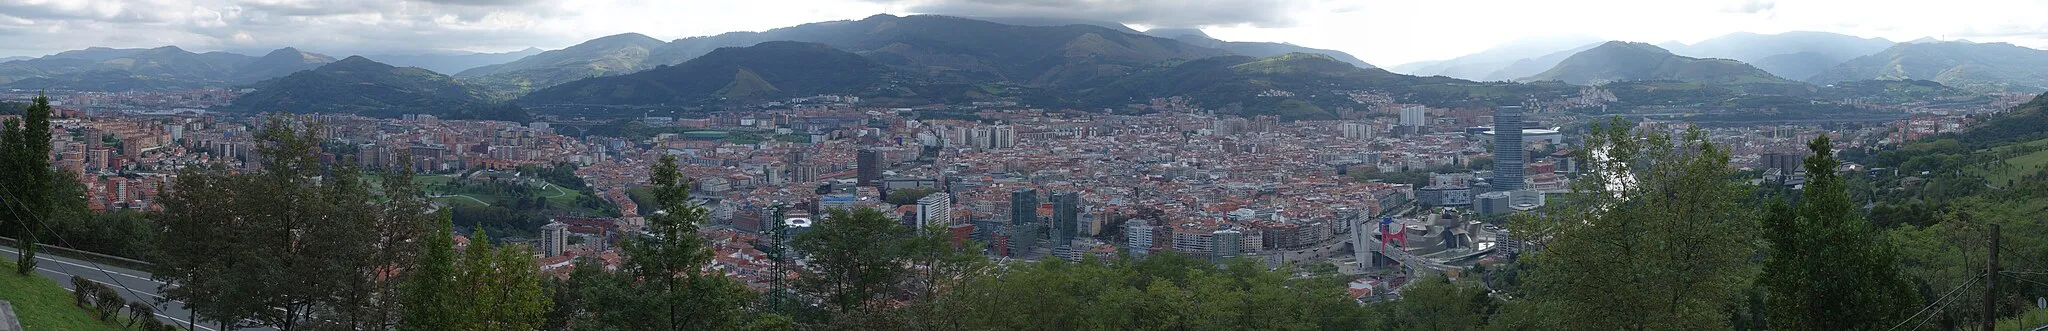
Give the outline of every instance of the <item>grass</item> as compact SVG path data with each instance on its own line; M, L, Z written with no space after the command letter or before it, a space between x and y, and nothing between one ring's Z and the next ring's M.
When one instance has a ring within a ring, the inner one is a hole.
M2033 173L2033 169L2048 164L2048 149L2006 159L2005 161L2012 165L2012 171L1986 171L1971 167L1968 171L1973 174L1982 176L1989 185L2001 187L2010 180L2014 180L2025 174ZM2048 139L2033 141L1990 149L1991 153L2021 146L2035 146L2048 144Z
M71 293L55 282L37 275L20 275L13 273L15 266L12 261L0 261L0 291L0 300L10 301L24 330L123 330L122 326L114 323L96 320L87 310L73 305Z
M2005 318L1998 321L1996 330L2030 330L2037 327L2048 325L2048 309L2034 309L2017 316Z

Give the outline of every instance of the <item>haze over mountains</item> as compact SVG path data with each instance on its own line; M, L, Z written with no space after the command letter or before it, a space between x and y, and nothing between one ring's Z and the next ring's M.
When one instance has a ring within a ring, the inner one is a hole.
M1290 119L1332 118L1338 110L1355 106L1345 91L1374 91L1434 105L1478 105L1576 93L1576 85L1640 82L1679 82L1713 89L1712 95L1752 94L1812 97L1882 93L1948 93L1950 86L1978 92L2048 90L2048 52L2009 45L1954 42L1893 42L1827 33L1733 34L1692 44L1666 43L1662 46L1571 37L1513 43L1450 60L1405 64L1393 69L1413 76L1377 69L1347 53L1280 43L1221 41L1195 29L1157 28L1141 31L1113 22L1039 18L967 18L931 15L877 15L858 20L819 22L755 32L735 32L665 41L635 33L614 34L557 50L526 49L519 52L352 56L345 60L285 47L258 57L224 52L193 53L174 47L147 49L92 48L0 64L0 88L108 90L112 91L202 87L255 87L237 109L360 112L381 109L432 109L505 102L527 105L669 106L726 105L824 93L855 95L895 105L993 100L1025 101L1043 107L1110 108L1165 96L1189 96L1196 105L1239 114L1277 114ZM1656 83L1616 87L1636 96L1679 85ZM1859 83L1871 79L1916 79L1912 84ZM1823 90L1836 82L1854 86Z

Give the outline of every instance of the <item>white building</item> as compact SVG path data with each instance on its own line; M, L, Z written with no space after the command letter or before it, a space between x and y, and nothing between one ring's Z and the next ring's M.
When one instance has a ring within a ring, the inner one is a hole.
M566 237L569 235L567 229L567 224L552 221L541 228L540 239L541 252L547 256L563 256L567 243Z
M1426 107L1422 105L1415 105L1411 104L1402 106L1399 112L1398 125L1404 126L1417 127L1423 126L1427 123L1426 114Z
M949 194L942 192L937 192L917 200L917 206L915 224L917 229L921 230L934 225L945 226L953 224L952 200Z

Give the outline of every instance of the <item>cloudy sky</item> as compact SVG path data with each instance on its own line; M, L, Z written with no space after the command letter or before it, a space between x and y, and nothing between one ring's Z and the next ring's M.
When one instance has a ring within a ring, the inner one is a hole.
M1732 32L1823 31L1904 41L1924 37L2010 43L2048 50L2048 21L2035 16L2048 11L2048 1L2031 0L1335 0L539 0L0 0L0 56L35 56L91 46L148 47L175 45L194 51L221 50L255 53L287 45L334 55L450 51L511 51L529 47L552 49L611 34L637 32L664 39L766 29L818 21L856 19L880 13L901 14L935 13L968 16L1048 16L1118 21L1137 27L1198 27L1221 40L1274 41L1345 51L1380 66L1452 57L1527 38L1575 36L1650 42L1693 42Z

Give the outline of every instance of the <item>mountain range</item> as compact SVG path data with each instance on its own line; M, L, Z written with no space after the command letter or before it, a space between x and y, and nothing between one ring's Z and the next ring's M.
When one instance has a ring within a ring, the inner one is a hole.
M1550 70L1522 79L1526 81L1557 80L1572 84L1588 85L1615 82L1656 80L1672 80L1720 85L1774 84L1800 84L1772 75L1765 71L1738 61L1723 59L1702 59L1677 55L1657 46L1644 43L1612 41L1568 57Z
M824 44L867 57L895 69L924 73L942 80L963 81L996 81L1033 86L1057 86L1130 73L1136 68L1167 60L1185 60L1224 55L1269 56L1295 52L1328 54L1359 66L1371 66L1345 53L1277 43L1249 43L1220 41L1200 34L1178 34L1168 38L1140 33L1120 24L1057 19L997 18L1000 22L936 15L876 15L860 20L820 22L756 32L736 32L662 42L639 34L624 34L606 37L500 65L479 67L458 73L455 77L502 89L533 90L584 78L622 74L685 61L721 48L750 46L769 41L798 41Z
M1697 58L1721 58L1745 62L1778 76L1798 80L1804 80L1843 62L1859 57L1876 53L1896 44L1883 38L1863 38L1833 33L1796 31L1777 34L1734 33L1691 44L1667 43L1661 45L1672 53Z
M316 67L334 61L331 57L290 48L278 49L260 57L224 52L191 53L173 45L149 49L118 49L97 47L64 52L38 58L0 63L0 87L32 89L65 89L113 91L236 85L250 83Z
M1584 36L1566 36L1562 37L1521 40L1493 47L1483 51L1447 60L1415 62L1392 67L1392 71L1421 76L1442 76L1479 81L1502 81L1531 76L1553 67L1567 57L1602 44L1603 40Z
M626 105L665 104L695 104L724 99L759 99L832 93L850 94L880 87L889 68L866 58L821 44L781 41L763 43L748 47L722 48L683 63L624 75L600 77L578 80L529 93L520 99L520 103Z
M238 98L230 105L231 109L254 112L285 112L302 113L325 112L355 113L387 117L408 113L444 113L451 110L472 107L489 101L484 93L451 78L425 69L410 67L398 67L376 62L360 56L353 56L312 69L252 84L255 90Z
M1963 89L1982 92L2035 92L2048 91L2048 51L2022 47L2005 43L1973 43L1965 41L1944 42L1932 41L1918 41L1897 44L1877 53L1852 59L1814 76L1809 81L1822 84L1829 84L1842 81L1870 79L1909 79L1928 80Z
M379 62L401 67L417 67L449 75L473 68L509 62L544 52L538 48L530 47L519 51L499 53L483 53L469 52L455 53L395 54L369 55L365 57Z

